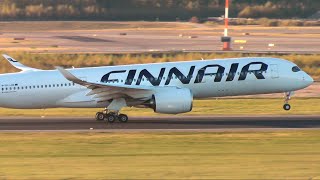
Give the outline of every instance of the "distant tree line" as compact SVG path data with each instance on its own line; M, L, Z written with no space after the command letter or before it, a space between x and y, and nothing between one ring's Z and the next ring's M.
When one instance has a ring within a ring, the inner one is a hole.
M224 15L224 8L225 0L0 0L0 20L158 20L162 21L175 20L187 20L194 16L202 18ZM320 0L233 0L231 4L230 11L231 17L272 18L305 18L310 16L319 10L320 4Z

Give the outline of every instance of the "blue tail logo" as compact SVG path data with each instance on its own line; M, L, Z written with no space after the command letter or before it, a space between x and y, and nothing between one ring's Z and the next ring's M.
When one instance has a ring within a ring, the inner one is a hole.
M9 61L14 62L19 62L11 58L8 58Z

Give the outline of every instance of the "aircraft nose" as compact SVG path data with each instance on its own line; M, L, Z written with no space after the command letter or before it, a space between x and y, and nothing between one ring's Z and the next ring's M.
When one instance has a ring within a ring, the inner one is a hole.
M309 85L313 84L314 80L313 79L310 75L306 74L305 73L304 80L307 84L308 82L308 86Z

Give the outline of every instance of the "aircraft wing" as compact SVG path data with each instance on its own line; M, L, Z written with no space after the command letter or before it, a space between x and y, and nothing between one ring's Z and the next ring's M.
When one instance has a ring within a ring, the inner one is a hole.
M3 54L3 56L10 64L16 68L21 70L24 71L29 71L40 70L38 69L32 68L24 65L19 62L13 58L5 54Z
M60 67L56 67L57 70L67 79L75 83L86 87L91 90L87 95L87 96L91 96L91 95L100 102L107 101L112 99L123 98L131 98L137 100L146 100L150 99L153 93L153 87L131 86L111 85L107 84L90 82L82 80L75 76L67 70L64 69Z

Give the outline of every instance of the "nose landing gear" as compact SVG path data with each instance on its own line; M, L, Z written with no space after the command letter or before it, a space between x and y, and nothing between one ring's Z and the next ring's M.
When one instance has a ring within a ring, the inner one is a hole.
M289 111L291 109L291 105L289 103L289 99L290 101L292 94L293 96L293 92L285 92L285 99L284 103L285 103L283 106L283 108L284 110Z

